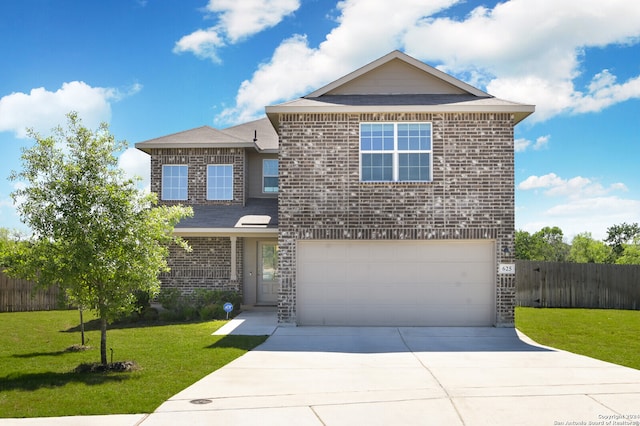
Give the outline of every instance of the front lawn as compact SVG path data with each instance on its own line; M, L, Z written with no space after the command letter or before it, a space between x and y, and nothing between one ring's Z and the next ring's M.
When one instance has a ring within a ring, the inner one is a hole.
M617 364L640 369L640 311L599 309L583 309L533 308L517 307L516 312L516 327L536 342L545 345Z
M111 348L113 348L113 361L134 361L142 368L138 371L123 373L73 373L78 364L99 362L100 331L86 331L91 350L80 352L67 352L67 348L80 344L79 313L73 310L18 313L0 313L0 418L111 414L150 413L169 398L211 372L228 363L264 341L267 336L211 336L212 332L223 325L223 321L131 327L109 329L107 336L108 357L111 362ZM85 321L94 318L85 313Z

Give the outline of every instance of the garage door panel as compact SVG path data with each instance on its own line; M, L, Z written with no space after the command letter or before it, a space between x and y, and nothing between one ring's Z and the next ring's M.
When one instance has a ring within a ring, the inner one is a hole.
M493 323L495 299L495 266L493 241L302 241L298 241L297 312L299 324L357 325L429 325L438 326L489 325Z

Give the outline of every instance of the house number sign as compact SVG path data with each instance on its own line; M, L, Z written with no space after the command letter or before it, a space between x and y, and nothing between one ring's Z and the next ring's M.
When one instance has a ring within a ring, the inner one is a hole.
M515 264L499 264L499 274L515 274Z

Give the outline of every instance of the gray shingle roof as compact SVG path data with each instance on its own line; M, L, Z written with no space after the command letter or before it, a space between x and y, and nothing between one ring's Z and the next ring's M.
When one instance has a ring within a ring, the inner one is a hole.
M265 117L261 119L220 130L208 126L204 126L136 143L135 147L147 153L154 148L196 148L219 147L252 148L256 148L260 151L270 151L277 152L279 139L277 133L268 119Z
M243 228L260 227L264 228L277 229L278 223L278 200L275 198L262 199L254 198L249 198L244 206L238 205L193 205L194 216L190 218L185 218L175 227L177 231L183 228L222 228L226 229L233 228Z
M172 148L176 147L191 148L222 147L253 147L253 139L248 139L244 140L232 135L208 126L200 127L156 138L141 142L135 144L136 148L146 152L153 148Z
M264 117L264 118L246 123L223 129L222 131L230 135L240 139L253 141L256 137L255 143L259 150L277 150L279 143L279 137L268 118Z

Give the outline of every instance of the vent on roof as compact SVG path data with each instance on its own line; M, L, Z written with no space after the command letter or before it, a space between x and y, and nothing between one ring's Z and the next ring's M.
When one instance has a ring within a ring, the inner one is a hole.
M271 220L271 216L265 215L247 215L240 218L234 227L246 227L263 228L268 226Z

